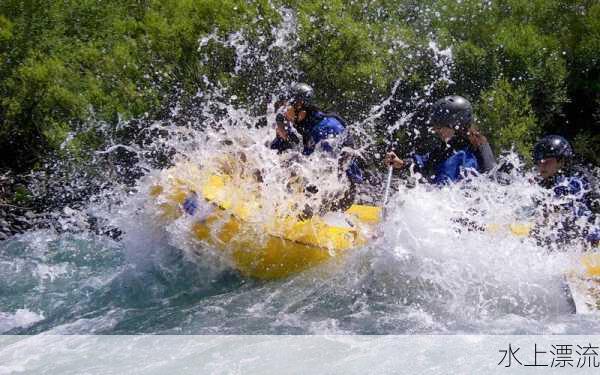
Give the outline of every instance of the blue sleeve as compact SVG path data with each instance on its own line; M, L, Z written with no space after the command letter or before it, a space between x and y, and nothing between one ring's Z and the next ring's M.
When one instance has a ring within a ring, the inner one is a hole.
M415 170L419 172L423 171L425 168L428 162L429 162L430 154L421 155L417 154L413 154L412 157L415 166Z
M285 140L276 136L274 140L271 142L270 147L271 149L276 150L281 153L287 150L295 147L300 141L294 130L289 128L287 129L288 135L288 140Z
M354 183L360 183L364 182L364 179L362 171L354 160L352 160L349 167L346 171L346 174L350 181Z
M309 155L314 151L317 146L322 150L328 152L333 152L334 148L331 143L330 140L337 137L345 131L345 129L341 122L334 117L325 117L317 123L312 129L310 133L311 139L308 143L309 146L305 148L303 152L305 155Z
M342 143L338 136L348 136L344 134L345 128L341 121L334 117L325 117L314 127L311 133L312 140L311 144L317 146L322 150L329 153L334 154L336 150L344 146L346 142ZM363 174L357 163L352 159L346 172L347 177L354 183L361 183L364 181ZM305 148L305 152L306 156L314 151L314 146L311 148ZM341 142L336 144L335 142Z
M285 140L278 137L277 137L271 142L270 147L271 149L276 150L280 153L281 153L289 149L293 148L293 144L290 142Z
M341 123L337 119L333 117L325 117L314 129L314 140L316 145L320 143L320 147L325 151L329 152L333 152L333 148L328 140L335 138L341 134L346 130Z
M270 148L275 150L282 151L283 149L283 139L277 137L271 142L270 147Z

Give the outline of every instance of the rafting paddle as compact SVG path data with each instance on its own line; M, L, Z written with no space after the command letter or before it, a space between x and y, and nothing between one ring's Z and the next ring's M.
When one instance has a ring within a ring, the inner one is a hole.
M386 184L382 206L384 217L385 215L386 207L388 202L391 184L393 170L393 166L390 165L388 168L388 172L387 177Z

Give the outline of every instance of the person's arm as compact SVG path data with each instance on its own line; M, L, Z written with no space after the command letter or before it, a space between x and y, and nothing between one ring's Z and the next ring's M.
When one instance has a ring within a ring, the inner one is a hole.
M496 164L496 160L490 145L486 137L478 130L474 128L471 128L468 133L468 137L469 141L473 147L476 151L478 157L478 161L481 165L480 173L484 173L488 172L494 168Z
M325 140L323 140L323 145L330 149L332 153L334 150L340 148L338 162L339 171L344 171L352 183L356 184L364 182L363 172L357 163L355 157L355 146L354 138L350 132L342 127L341 127L336 131L332 132L329 140L337 144L333 146Z
M289 137L287 132L285 122L286 124L286 120L283 114L279 113L276 116L276 137L277 137L285 141L287 141Z
M391 166L395 169L402 169L406 168L411 165L412 161L411 159L401 159L397 156L395 152L391 151L386 154L385 160L384 158L385 163L387 166Z
M389 152L386 156L385 161L388 166L392 165L394 169L401 170L409 168L412 168L414 172L423 173L426 169L430 158L430 154L418 155L420 154L413 154L411 157L402 159L397 156L394 152Z
M299 143L299 139L296 135L291 129L289 122L281 112L276 115L276 126L275 131L276 135L274 140L270 143L270 148L278 151L279 152L283 152L286 150L293 148L295 144Z
M477 152L480 158L481 166L481 172L484 173L488 172L494 168L496 164L495 156L494 156L493 152L489 143L485 143L480 146L477 150Z

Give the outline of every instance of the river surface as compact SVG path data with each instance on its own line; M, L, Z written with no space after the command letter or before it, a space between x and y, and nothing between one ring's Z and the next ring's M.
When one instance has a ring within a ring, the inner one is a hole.
M123 236L116 240L84 230L62 232L51 229L30 231L0 243L0 332L7 334L67 333L126 334L152 333L163 334L415 334L443 333L530 334L553 333L589 334L600 330L600 322L595 316L575 315L564 290L563 274L577 266L576 248L551 253L530 239L517 237L505 229L494 232L464 230L453 218L468 214L464 207L477 206L484 220L509 223L524 191L536 189L524 180L507 188L482 177L475 179L478 187L466 194L467 185L436 189L421 185L410 189L402 188L393 195L386 220L381 224L379 236L367 246L355 249L322 265L285 279L265 282L245 278L214 255L218 251L200 243L186 240L190 228L183 222L159 226L144 210L118 207L109 212L120 219ZM189 255L202 246L207 258ZM138 194L132 201L144 198Z
M579 248L564 248L552 251L528 238L517 237L505 228L509 223L530 221L532 201L545 198L526 170L510 176L511 184L499 184L488 176L472 177L460 184L435 189L425 185L407 188L396 178L385 221L378 227L379 235L368 244L324 264L285 279L266 282L243 277L218 255L218 250L190 239L189 221L180 220L168 225L155 220L148 194L151 182L162 171L146 159L157 150L168 150L172 165L184 162L214 168L210 161L225 155L258 168L264 181L259 190L272 202L286 202L286 185L291 176L301 176L321 189L316 198L327 201L329 191L345 187L337 178L337 161L316 153L309 158L277 155L264 145L272 139L275 114L269 109L264 128L254 126L266 117L257 116L224 92L216 82L211 90L197 93L202 102L186 125L182 127L182 108L175 102L169 119L152 124L141 131L151 135L152 143L113 144L94 155L109 166L116 164L110 156L123 151L143 170L142 177L126 189L115 185L110 191L75 209L64 209L57 213L59 223L48 229L32 230L0 242L0 333L7 334L142 334L449 334L458 333L513 334L588 334L600 331L600 321L595 316L575 315L564 287L563 274L578 267ZM360 157L372 165L380 163L382 155L369 153L369 134L382 114L387 98L348 126L358 139ZM223 43L236 51L236 71L256 62L239 33L226 38L210 37L199 40L199 49L209 43ZM429 96L435 84L451 81L452 50L440 50L433 40L429 45L433 63L441 71L423 91ZM291 12L282 10L283 24L273 31L274 45L293 52L296 38L296 22ZM374 171L379 180L361 188L357 199L365 203L380 204L386 173ZM123 234L116 239L98 233L89 226L89 216L100 218ZM269 68L285 87L289 82L276 72L285 71L289 77L301 77L294 64ZM475 220L479 225L498 224L499 231L468 231L463 219ZM390 129L390 134L414 114L406 112ZM426 98L415 98L415 104L422 104ZM114 179L107 171L106 182ZM201 251L206 257L191 256Z

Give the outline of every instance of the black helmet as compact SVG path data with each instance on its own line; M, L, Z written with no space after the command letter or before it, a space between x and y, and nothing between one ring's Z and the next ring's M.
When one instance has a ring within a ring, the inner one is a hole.
M470 127L473 119L473 115L471 103L463 97L459 96L448 96L439 100L433 105L430 120L430 124L435 127L447 127L458 130L465 131Z
M310 103L314 97L314 92L313 88L309 85L305 83L297 83L292 86L290 91L290 95L293 102L298 100L302 100L306 103Z
M573 150L569 142L563 137L556 135L548 135L539 140L534 147L533 156L535 162L545 159L554 158L561 160L562 159L569 159L574 156Z

